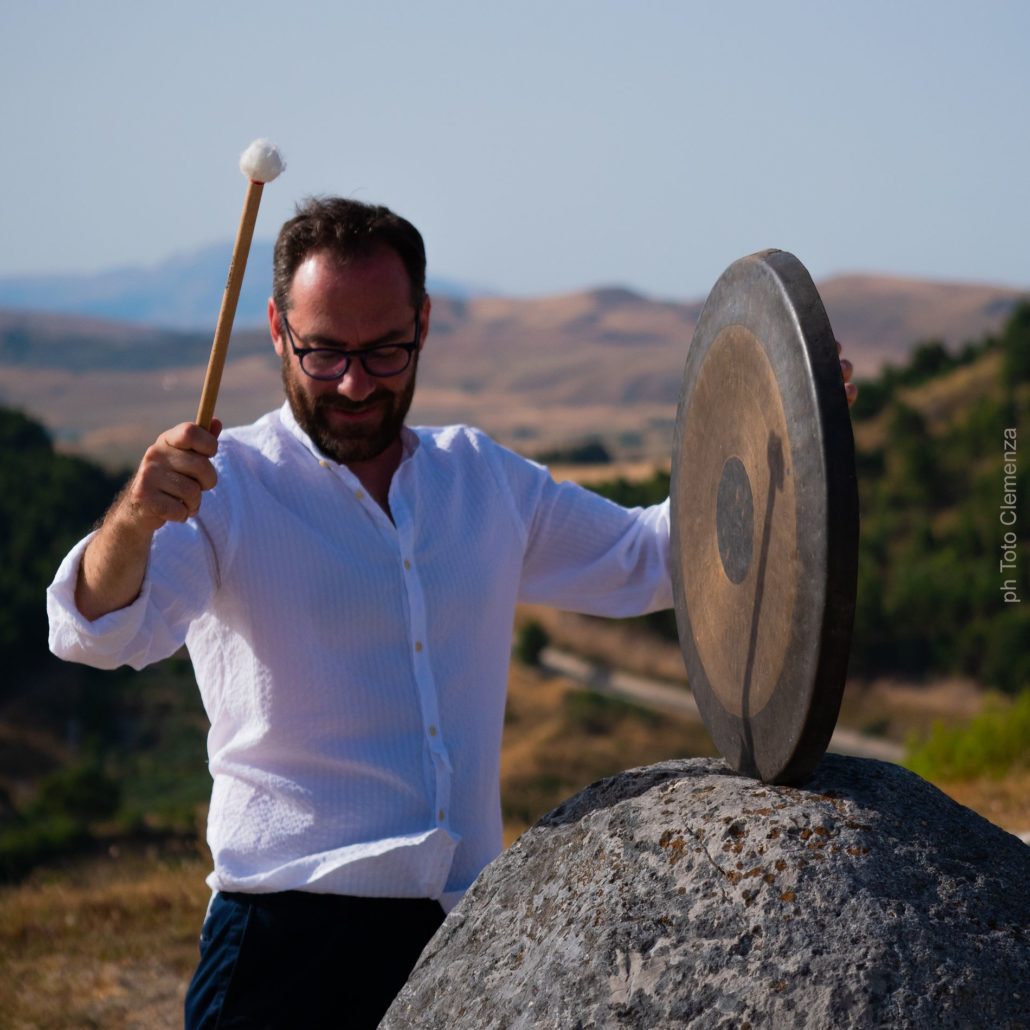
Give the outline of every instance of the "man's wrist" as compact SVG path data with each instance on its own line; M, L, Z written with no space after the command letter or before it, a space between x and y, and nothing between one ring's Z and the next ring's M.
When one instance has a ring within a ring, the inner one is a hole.
M135 546L148 548L155 532L163 525L165 520L155 516L148 516L142 512L140 504L131 499L131 484L116 500L109 510L101 526L101 533L110 536L112 542L117 541L120 546Z

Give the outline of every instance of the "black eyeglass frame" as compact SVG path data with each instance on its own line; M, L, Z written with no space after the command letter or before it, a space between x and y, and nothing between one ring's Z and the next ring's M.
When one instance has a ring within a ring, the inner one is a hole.
M309 378L325 382L339 380L347 374L353 358L357 357L366 373L373 378L389 378L403 373L410 367L412 356L419 346L421 331L420 310L415 312L415 337L413 341L400 343L386 343L351 351L331 347L303 348L297 346L285 312L280 315L293 353L297 356L301 369ZM397 349L406 351L407 359L401 368L386 373L378 373L369 369L367 362L368 356L387 349ZM306 356L315 353L329 353L344 360L343 369L332 375L317 375L309 372L304 363Z

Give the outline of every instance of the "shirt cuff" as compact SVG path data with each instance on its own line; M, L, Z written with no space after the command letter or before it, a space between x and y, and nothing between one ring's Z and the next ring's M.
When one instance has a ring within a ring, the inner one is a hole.
M86 619L76 606L75 593L82 556L95 531L75 545L60 565L53 581L47 589L47 610L49 622L49 647L54 654L65 660L82 662L100 668L114 668L124 663L121 656L129 644L139 633L143 625L151 587L149 568L145 575L139 596L130 605L103 615L93 621Z

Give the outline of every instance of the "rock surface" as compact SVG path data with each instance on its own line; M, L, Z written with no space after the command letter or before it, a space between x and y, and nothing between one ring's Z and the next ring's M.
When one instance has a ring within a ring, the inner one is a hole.
M769 786L731 773L718 759L679 760L630 771L592 785L544 818L483 873L434 938L382 1025L387 1028L660 1027L1030 1027L1030 848L897 765L828 754L805 789Z

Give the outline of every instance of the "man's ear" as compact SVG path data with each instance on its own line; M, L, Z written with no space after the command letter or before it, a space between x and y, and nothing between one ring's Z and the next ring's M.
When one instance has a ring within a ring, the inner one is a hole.
M270 297L268 301L268 317L270 333L275 350L279 357L282 358L285 350L285 342L283 338L282 324L279 312L275 303L274 299Z
M423 300L420 315L420 328L419 351L421 351L429 331L431 310L431 298L427 292Z

